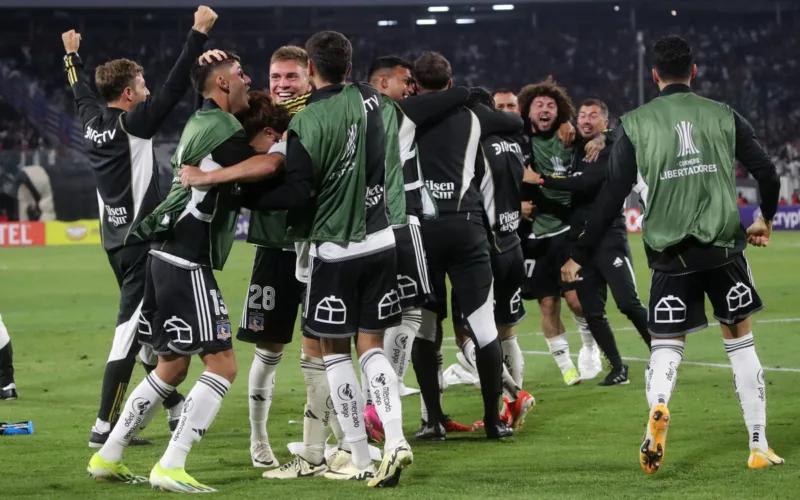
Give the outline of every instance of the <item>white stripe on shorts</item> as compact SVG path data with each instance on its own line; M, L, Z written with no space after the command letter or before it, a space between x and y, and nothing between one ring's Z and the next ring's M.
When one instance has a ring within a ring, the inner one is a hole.
M204 325L203 316L204 312L202 308L202 297L204 293L200 285L198 277L199 269L190 271L196 311L197 317L197 324L199 329L200 339L203 340L205 336L203 331Z
M203 296L202 306L204 309L205 315L204 319L205 323L205 331L206 335L203 341L213 341L213 326L211 323L211 315L208 301L209 289L207 288L201 268L197 270Z
M420 280L420 285L424 294L428 295L432 293L431 287L429 279L427 265L422 240L420 227L415 225L408 225L413 245L415 251L417 267Z

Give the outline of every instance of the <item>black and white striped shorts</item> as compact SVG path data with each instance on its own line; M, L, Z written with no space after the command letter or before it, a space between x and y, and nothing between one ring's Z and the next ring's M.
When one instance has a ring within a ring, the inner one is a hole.
M147 264L145 288L139 325L139 341L152 347L155 355L189 355L218 352L232 349L232 330L227 309L211 269L205 266L190 268L182 267L150 254Z

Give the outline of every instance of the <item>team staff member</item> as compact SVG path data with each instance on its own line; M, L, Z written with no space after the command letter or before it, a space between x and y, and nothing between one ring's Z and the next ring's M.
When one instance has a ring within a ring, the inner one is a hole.
M149 243L131 234L131 230L165 198L159 187L158 169L154 154L152 139L165 119L182 98L190 86L190 71L194 62L202 55L208 32L217 20L217 13L202 5L194 14L194 27L190 30L185 46L162 88L151 96L145 84L143 68L133 61L126 59L116 59L99 66L95 74L95 85L108 105L104 107L92 92L83 75L83 64L78 54L81 35L72 30L61 35L66 52L65 67L85 133L86 150L97 186L102 243L120 288L120 304L113 344L105 369L99 412L89 440L89 447L98 448L104 444L117 421L132 372L139 346L134 340L141 301L144 293L145 271ZM170 428L174 429L180 416L183 397L174 392L163 403L169 409ZM156 360L145 348L142 352L142 359L148 372L155 368ZM133 440L132 445L149 444L144 440Z
M658 98L622 117L619 137L612 152L608 182L574 250L573 258L562 267L563 279L576 282L581 267L590 263L593 252L633 186L640 194L644 207L643 240L652 272L648 327L653 338L646 388L650 411L639 463L647 473L656 473L663 461L670 416L668 405L682 358L686 334L704 329L708 324L705 315L705 295L709 298L722 330L725 347L733 369L735 386L749 436L749 468L762 468L784 463L768 446L766 434L766 388L763 370L754 346L750 316L763 308L743 251L747 244L767 246L779 197L780 181L774 164L755 139L752 126L729 106L694 95L689 85L698 72L688 42L672 34L657 41L653 48L653 79L660 89ZM758 181L762 201L760 217L745 231L737 207L735 159Z
M647 331L647 312L638 296L624 217L621 211L604 236L592 263L583 270L582 279L575 286L585 317L593 336L611 364L612 370L599 385L628 384L627 366L623 364L612 331L605 314L607 291L609 286L620 311L628 317L649 347L650 337ZM605 179L612 144L609 140L595 162L588 162L582 154L574 156L570 176L541 176L531 169L526 169L526 181L558 191L568 191L572 193L572 212L569 235L570 244L577 240L586 220L590 216L595 199ZM602 134L608 125L608 109L605 103L596 99L588 99L580 106L578 116L578 131L583 142L592 140Z

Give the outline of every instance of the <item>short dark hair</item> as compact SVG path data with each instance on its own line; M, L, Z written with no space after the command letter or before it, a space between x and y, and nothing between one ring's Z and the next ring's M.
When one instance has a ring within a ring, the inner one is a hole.
M662 81L669 82L680 81L684 81L690 78L693 65L693 56L691 47L687 41L676 35L669 35L660 39L653 45L652 52L653 65Z
M372 62L368 69L367 78L370 79L379 71L387 69L393 69L399 66L412 71L413 69L412 64L407 60L397 56L390 55L388 56L383 56L379 57Z
M287 130L291 117L286 107L280 105L274 102L269 93L265 91L250 91L248 95L249 109L240 114L239 119L242 124L244 130L248 141L253 139L260 131L267 127L271 128L281 135Z
M606 118L609 116L609 111L608 107L602 100L595 98L590 98L585 100L581 103L580 107L589 106L598 106Z
M495 102L492 94L487 88L478 86L469 88L470 95L469 98L469 103L472 104L472 103L483 104L493 109L495 108Z
M421 86L428 90L439 90L444 89L452 78L452 70L449 62L441 53L430 51L426 51L415 60L413 70L414 77Z
M351 66L352 60L352 46L350 42L343 34L333 31L323 31L315 34L306 42L305 47L309 57L320 77L325 81L336 84L344 81Z
M125 89L132 86L133 82L137 75L144 75L143 67L131 60L127 59L115 59L97 67L95 73L95 83L100 94L108 103L117 100Z
M226 54L227 58L220 61L213 57L211 63L201 63L197 59L193 65L190 74L190 79L193 87L197 93L204 94L206 84L208 79L217 68L223 67L241 61L240 57L235 53L228 51L222 51Z
M492 93L492 96L496 96L498 94L511 94L515 96L517 96L517 92L507 88L497 88L499 89L495 89Z

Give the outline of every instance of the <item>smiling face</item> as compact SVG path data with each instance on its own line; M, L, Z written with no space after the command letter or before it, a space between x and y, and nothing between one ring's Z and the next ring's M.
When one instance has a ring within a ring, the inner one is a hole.
M588 140L592 139L601 133L607 128L608 122L608 118L599 105L584 105L579 109L578 124L578 129L582 137Z
M535 131L540 132L547 132L553 128L558 119L558 106L554 98L544 96L540 96L533 99L528 116Z
M520 115L520 110L518 102L518 98L515 94L508 92L503 92L494 94L495 105L496 109L517 114Z
M295 60L283 60L272 63L270 67L270 94L274 101L278 103L298 97L311 91L307 69L303 67Z

